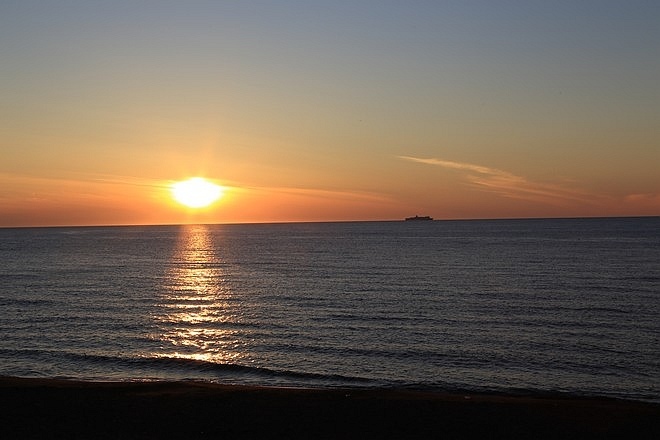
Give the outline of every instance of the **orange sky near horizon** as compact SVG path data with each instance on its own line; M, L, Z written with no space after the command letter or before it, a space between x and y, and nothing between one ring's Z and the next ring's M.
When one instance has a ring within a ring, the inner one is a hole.
M549 2L483 1L469 2L383 4L379 2L184 2L152 5L121 1L103 4L75 1L62 5L30 5L26 1L0 4L0 97L0 227L34 226L394 220L417 214L442 219L660 215L660 87L660 31L657 25L660 7L646 2ZM193 210L173 201L170 184L195 176L204 177L226 188L224 196L210 207Z

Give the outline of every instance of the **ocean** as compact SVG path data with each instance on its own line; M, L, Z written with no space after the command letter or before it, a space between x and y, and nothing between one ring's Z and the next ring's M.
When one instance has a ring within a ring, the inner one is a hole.
M639 218L504 220L93 227L0 228L0 375L114 381L194 379L221 383L298 387L408 388L438 391L535 394L551 392L660 402L660 217Z

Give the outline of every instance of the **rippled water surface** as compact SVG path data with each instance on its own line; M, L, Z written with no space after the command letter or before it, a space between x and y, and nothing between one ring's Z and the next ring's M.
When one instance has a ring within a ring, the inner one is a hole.
M554 391L660 401L660 218L638 219L530 220L403 222L0 229L0 375L105 379L199 379L223 382L297 386L391 386L451 390L545 392Z

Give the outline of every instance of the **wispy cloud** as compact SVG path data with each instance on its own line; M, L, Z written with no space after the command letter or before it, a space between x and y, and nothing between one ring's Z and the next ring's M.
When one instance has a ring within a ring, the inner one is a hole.
M472 186L484 191L496 193L506 197L526 200L555 205L562 205L567 202L594 203L596 196L585 191L554 183L533 182L525 178L503 170L469 163L449 161L435 158L420 158L408 156L397 156L401 159L418 163L462 171L464 172L464 177Z
M388 196L382 194L357 190L338 190L315 188L276 187L260 187L243 185L239 188L244 191L253 192L258 192L274 194L283 194L292 196L313 198L316 199L328 199L349 201L362 202L392 202Z
M630 194L624 197L623 202L624 206L633 206L637 213L641 215L660 215L660 193L647 193L643 194Z

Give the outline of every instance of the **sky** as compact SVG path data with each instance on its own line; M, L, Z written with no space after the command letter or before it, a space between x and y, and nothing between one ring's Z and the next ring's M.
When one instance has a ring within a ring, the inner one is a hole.
M0 5L0 227L26 226L394 220L413 215L429 215L438 219L660 215L660 1L416 0L404 1L196 1L51 1L5 0ZM224 196L209 208L189 209L173 201L171 184L197 175L224 187Z

